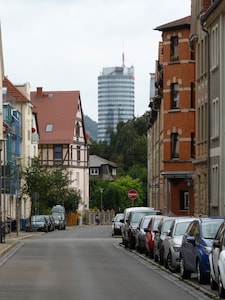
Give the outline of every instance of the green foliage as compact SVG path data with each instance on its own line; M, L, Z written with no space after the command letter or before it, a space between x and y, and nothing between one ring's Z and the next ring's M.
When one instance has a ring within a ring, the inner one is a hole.
M144 197L143 196L142 185L139 179L132 179L129 175L121 177L112 182L95 179L90 178L90 193L91 197L90 202L90 208L94 209L94 208L98 207L100 211L101 205L101 194L100 189L103 189L102 200L103 210L114 209L116 213L123 211L125 207L131 206L135 203L135 206L141 206L143 202ZM133 188L137 190L138 194L138 198L132 202L128 197L128 191Z
M71 188L67 190L64 196L64 205L67 213L76 212L78 207L81 200L81 198L80 191L78 191L74 189Z
M117 173L118 179L113 183L109 183L109 188L104 191L104 204L106 208L113 208L118 211L123 209L123 207L132 205L131 204L127 197L128 188L137 188L139 195L137 202L135 199L135 205L147 205L147 119L145 115L144 116L137 118L125 123L123 122L118 123L116 133L109 129L110 143L102 142L99 143L95 142L90 146L90 154L94 154L114 162L118 165ZM123 178L120 177L125 177L128 176L133 180L138 180L138 188L133 181L130 186L125 178L126 185L120 187L115 184ZM91 199L99 199L99 190L95 192L95 188L90 186L90 195ZM103 184L101 180L97 185L97 189L99 189L99 185Z
M55 168L51 168L41 163L37 158L32 161L32 165L24 170L21 175L25 183L23 187L23 193L29 195L32 200L32 214L34 211L34 206L39 206L39 213L49 213L51 207L57 204L61 204L68 208L71 211L76 211L80 200L80 195L77 191L69 189L68 186L72 183L69 178L69 174L67 170L59 167ZM34 194L38 195L38 199L34 199ZM74 198L74 203L70 203L73 201Z

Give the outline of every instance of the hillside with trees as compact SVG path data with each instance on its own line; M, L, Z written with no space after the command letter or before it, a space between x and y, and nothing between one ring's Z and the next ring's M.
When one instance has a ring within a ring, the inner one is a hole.
M137 118L125 123L123 122L119 123L117 127L117 133L109 129L110 143L93 141L90 146L90 154L94 154L116 163L118 167L117 172L118 179L113 182L103 182L102 180L90 179L90 208L100 207L99 199L100 197L99 189L104 188L103 197L103 209L111 209L113 208L117 211L122 211L125 207L133 205L126 195L129 189L135 188L138 192L139 197L135 201L134 205L147 205L147 119L145 115L144 116Z

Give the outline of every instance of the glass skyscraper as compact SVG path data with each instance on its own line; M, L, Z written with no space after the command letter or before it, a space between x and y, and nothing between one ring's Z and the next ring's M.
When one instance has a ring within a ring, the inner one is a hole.
M123 66L121 67L114 67L104 68L100 76L98 76L98 141L104 141L109 142L110 140L108 132L109 129L116 131L117 125L120 121L126 122L134 118L134 107L135 91L134 84L135 86L134 75L134 67L127 67Z

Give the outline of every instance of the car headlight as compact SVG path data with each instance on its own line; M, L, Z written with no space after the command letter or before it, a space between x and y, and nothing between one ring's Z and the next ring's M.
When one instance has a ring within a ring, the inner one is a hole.
M208 246L203 246L202 248L205 253L209 255L211 252L211 250L212 248Z
M174 245L173 248L175 252L180 252L180 246L176 245Z

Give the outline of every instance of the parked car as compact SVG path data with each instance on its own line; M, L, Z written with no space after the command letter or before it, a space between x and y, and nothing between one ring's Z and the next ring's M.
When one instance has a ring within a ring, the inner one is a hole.
M164 253L163 242L168 231L169 230L172 223L175 218L176 217L165 217L160 220L157 230L154 230L155 235L154 236L154 251L153 249L154 254L154 258L155 262L159 262L162 266L164 263Z
M63 221L61 217L56 215L52 218L54 218L55 224L55 229L62 230L63 228Z
M122 220L121 219L122 224L121 227L122 243L123 244L125 245L125 226L127 222L128 216L130 212L130 211L142 208L147 208L145 207L132 207L134 206L126 208L125 207L123 214L124 216Z
M121 219L122 221L124 217L124 214L123 213L120 213L116 214L112 221L112 236L117 235L121 235L121 227L123 223L121 223Z
M173 220L171 224L170 228L166 234L163 242L164 254L164 264L166 268L168 268L171 272L175 272L179 270L180 262L180 250L182 239L183 236L186 231L186 230L189 225L193 220L193 218L183 217L178 217Z
M141 208L136 208L132 210L128 213L127 219L125 223L124 230L124 242L125 248L135 249L135 231L142 217L146 215L153 215L162 214L160 210L155 210L149 207L139 207Z
M212 244L212 250L210 254L209 253L210 274L210 285L212 290L218 290L220 298L225 298L225 220L220 226L218 231Z
M45 215L46 218L48 223L48 229L49 233L50 231L54 231L55 229L55 223L54 219L52 215Z
M48 231L48 222L45 215L33 215L32 217L31 215L30 223L27 224L26 231L42 231L47 233Z
M66 211L64 206L60 205L57 205L53 206L51 210L51 214L54 218L55 220L55 216L56 217L60 218L60 225L61 223L60 229L64 229L65 231L66 227Z
M144 240L144 247L145 255L151 257L149 258L154 258L154 234L155 236L154 229L155 231L158 227L160 220L166 216L160 215L155 215L157 216L152 216L152 217L149 223L148 227L144 228L145 233Z
M144 239L145 233L144 229L147 227L148 227L150 221L152 217L151 215L143 216L139 223L135 231L135 247L138 252L143 253L145 249Z
M204 283L209 281L210 275L209 259L209 255L212 249L212 243L215 236L219 227L225 218L219 217L202 217L192 221L189 225L183 237L181 246L180 251L180 273L183 278L189 278L191 275L191 273L197 273L198 283Z

